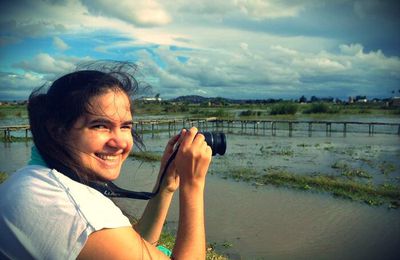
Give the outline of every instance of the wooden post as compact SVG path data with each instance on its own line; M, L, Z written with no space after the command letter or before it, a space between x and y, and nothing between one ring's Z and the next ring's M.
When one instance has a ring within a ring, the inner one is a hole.
M265 136L266 127L266 123L267 122L263 121L263 133Z
M293 125L292 124L294 123L290 122L289 123L289 137L293 137L292 136Z
M272 136L275 136L276 134L276 127L275 129L276 125L276 122L271 122L271 128Z
M332 123L328 122L326 124L326 135L329 136L330 136L331 132L331 124Z

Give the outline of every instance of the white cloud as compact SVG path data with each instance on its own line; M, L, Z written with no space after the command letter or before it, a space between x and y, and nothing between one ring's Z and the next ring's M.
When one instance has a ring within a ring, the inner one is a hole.
M7 100L26 100L33 89L37 88L44 84L44 80L41 75L30 73L17 74L15 73L0 73L0 98Z
M341 44L339 47L342 54L347 55L355 55L363 53L363 46L360 44L352 44L348 45L344 44Z
M300 11L304 8L301 2L298 2L289 4L282 1L266 0L235 0L235 5L244 13L248 16L253 19L272 19L284 17L293 17L298 15Z
M171 18L167 11L155 0L139 1L125 0L121 0L116 3L114 1L102 0L93 0L95 1L82 0L82 3L85 4L89 11L96 15L102 15L109 16L114 18L121 19L129 23L139 26L158 26L167 24L171 22Z
M399 81L399 76L392 76L400 71L400 59L385 57L380 51L364 53L362 45L358 44L340 46L343 52L337 54L330 52L322 51L313 53L301 51L277 45L270 46L263 49L253 49L251 44L241 42L239 49L243 52L229 51L213 51L212 56L209 50L198 49L171 51L166 48L159 48L154 51L165 65L162 69L149 55L144 55L141 60L153 69L147 73L153 77L159 79L154 85L164 97L168 97L205 91L209 96L254 97L266 98L273 97L292 96L299 97L303 94L314 95L330 95L342 97L348 93L370 93L375 95L387 91L392 87L376 85L391 74L392 81ZM178 56L188 57L187 61L183 63L178 60Z
M55 47L61 51L64 51L70 48L61 38L57 37L53 37L53 43Z
M52 74L54 75L71 71L75 68L75 64L58 58L58 59L55 58L46 53L40 53L33 58L33 59L25 61L15 64L16 67L24 69L26 71L30 71L35 73L48 74Z

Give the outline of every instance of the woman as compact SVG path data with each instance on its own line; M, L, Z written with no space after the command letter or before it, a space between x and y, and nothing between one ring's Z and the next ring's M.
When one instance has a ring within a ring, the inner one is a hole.
M23 259L31 258L42 259L102 259L162 259L167 257L156 246L174 193L179 187L179 221L176 242L172 254L175 259L205 259L204 203L203 199L206 174L211 160L212 151L201 134L197 134L197 129L183 130L181 134L171 138L166 147L161 163L161 173L178 143L179 149L162 182L160 190L154 198L150 200L142 216L136 225L132 227L128 220L110 200L86 184L93 182L103 182L115 180L119 176L122 164L129 154L133 145L132 128L133 124L130 96L137 88L137 83L131 75L122 71L130 64L118 65L117 70L106 71L92 70L81 70L64 76L55 81L45 93L35 92L30 95L28 109L32 134L35 145L29 165L16 172L4 183L0 186L0 253L0 257Z

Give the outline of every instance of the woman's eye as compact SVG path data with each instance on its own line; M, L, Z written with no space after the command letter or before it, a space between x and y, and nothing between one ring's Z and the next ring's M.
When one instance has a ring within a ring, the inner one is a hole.
M131 130L132 129L132 125L125 125L121 127L122 129Z
M92 127L92 128L97 129L106 129L108 128L104 125L95 125L93 126Z

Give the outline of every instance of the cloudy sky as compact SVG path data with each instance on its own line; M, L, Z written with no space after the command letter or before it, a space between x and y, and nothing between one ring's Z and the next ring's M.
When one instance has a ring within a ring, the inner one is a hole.
M153 86L153 92L166 99L184 95L197 95L216 97L261 99L274 98L296 99L303 95L310 96L344 98L357 95L382 98L400 94L400 2L389 0L178 0L36 0L0 1L0 100L26 99L32 89L75 69L76 64L91 60L106 59L136 62L139 66L140 77Z

